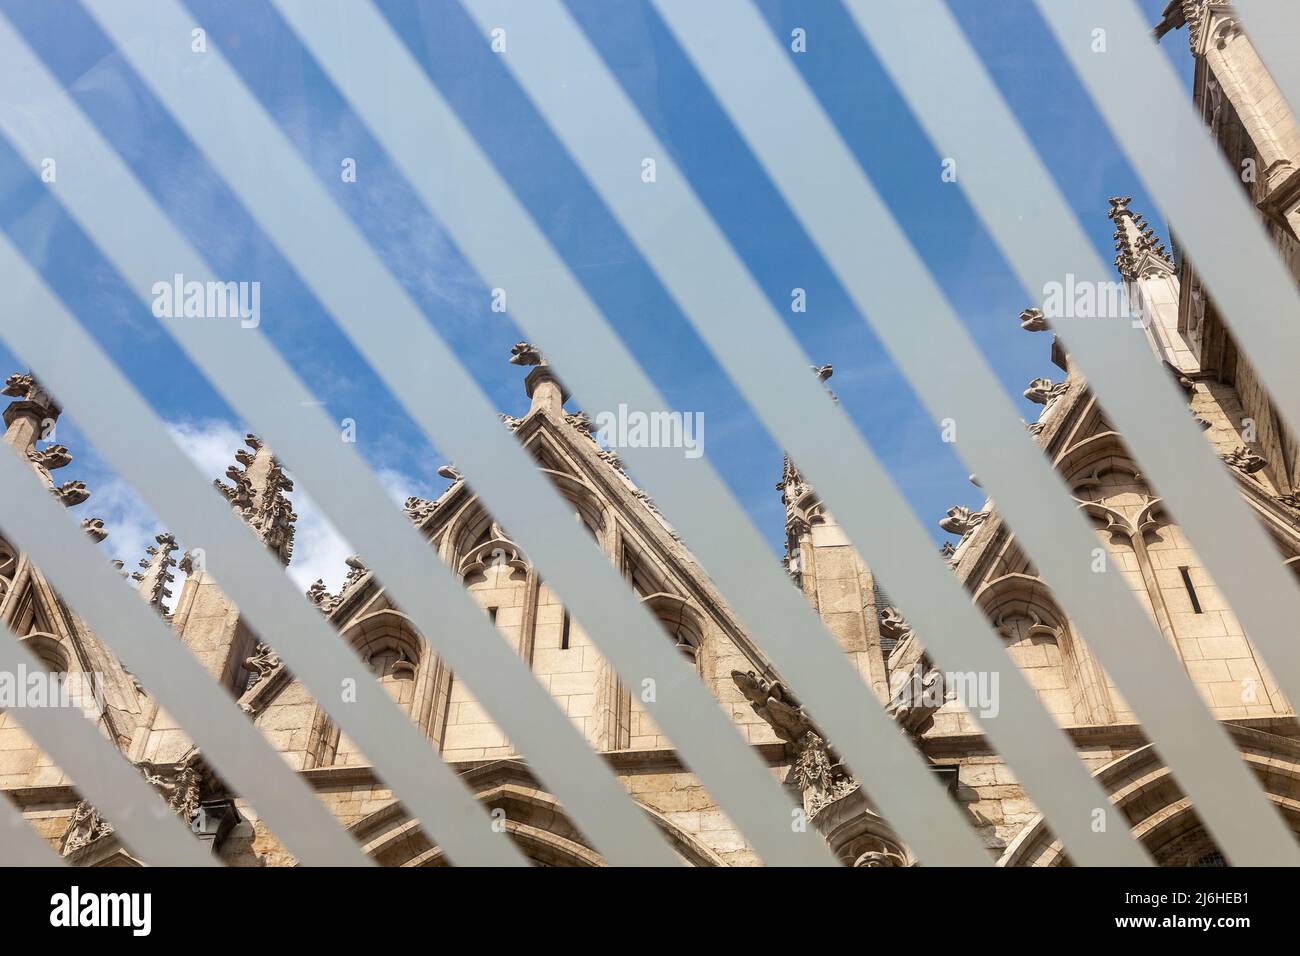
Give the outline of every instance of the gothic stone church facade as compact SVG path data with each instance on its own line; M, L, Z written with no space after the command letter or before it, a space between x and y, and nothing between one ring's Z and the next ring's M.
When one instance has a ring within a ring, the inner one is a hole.
M749 742L812 812L812 821L845 865L906 865L916 862L848 779L827 793L797 767L828 755L804 753L798 705L650 501L594 440L587 419L567 412L545 364L529 375L530 411L506 424L568 499L598 545L653 613ZM1273 801L1300 832L1300 747L1293 712L1177 525L1165 513L1060 344L1050 354L1063 375L1036 379L1025 394L1043 406L1031 432L1096 522L1098 537ZM453 470L451 486L436 500L410 499L406 511L521 656L689 864L754 865L759 859L604 661L565 607ZM979 512L956 506L940 523L959 540L945 548L953 571L1006 641L1006 648L1155 860L1165 865L1207 865L1223 859L1130 712L990 504ZM1010 867L1068 863L1012 774L953 696L917 694L917 667L933 687L921 635L893 607L790 461L781 476L791 575L879 697L931 762L942 769L993 860ZM166 614L175 633L374 858L385 865L438 864L442 857L373 775L362 754L248 628L214 579L192 567L170 615L162 607L181 552L165 532L132 576L141 597ZM1122 196L1111 201L1120 277L1149 317L1149 341L1185 386L1190 409L1288 564L1300 565L1300 473L1295 436L1285 428L1189 264L1175 262ZM340 594L315 584L307 595L370 664L376 676L487 807L504 809L511 834L534 862L556 865L600 865L600 858L462 683L429 649L360 558L354 558ZM213 852L231 866L289 865L295 862L245 802L223 788L184 733L89 632L23 555L0 538L0 617L51 670L105 675L101 729L186 818L218 821L207 835ZM1232 164L1251 160L1261 174L1244 184L1295 275L1300 272L1300 131L1225 1L1171 2L1157 34L1186 27L1196 61L1195 100ZM136 858L7 712L0 716L0 788L59 852L80 865L132 865ZM259 537L288 564L293 542L292 486L268 448L251 436L220 487ZM54 399L30 376L14 375L6 383L5 439L70 508L89 497L80 482L55 483L51 472L69 463L68 450L40 442L41 424L60 413ZM1042 313L1028 308L1019 319L1027 332L1048 333ZM88 517L85 530L102 539L102 523ZM781 695L794 711L765 706ZM846 614L840 595L860 595Z

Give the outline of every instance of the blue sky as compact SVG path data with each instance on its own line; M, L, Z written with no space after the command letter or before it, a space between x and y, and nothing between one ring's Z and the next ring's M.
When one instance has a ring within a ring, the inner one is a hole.
M810 362L834 364L833 389L939 542L937 519L953 504L979 505L983 497L919 405L653 10L641 0L568 0L570 9L801 341ZM378 5L674 406L706 415L706 450L779 555L784 515L776 492L782 456L465 13L446 0L379 0ZM396 498L435 494L446 484L434 471L447 459L425 442L238 202L76 2L0 0L4 13L189 239L223 276L261 281L261 333L272 340L336 418L356 418L358 444ZM526 407L521 370L506 363L510 346L522 337L507 316L490 311L490 294L268 3L188 0L187 7L377 250L501 411L519 415ZM809 51L793 58L933 272L1010 393L1018 397L1032 377L1061 375L1049 361L1049 337L1021 332L1016 316L1029 303L956 187L939 178L939 159L838 3L759 0L758 6L779 37L803 26ZM4 139L0 136L0 224L154 406L207 474L221 475L246 430ZM1114 255L1106 197L1123 192L1157 224L1160 212L1144 193L1028 0L949 0L952 7L1107 262ZM76 458L58 480L83 479L95 494L76 514L103 516L112 533L101 548L132 565L161 526L103 463L68 413L57 436ZM290 572L303 586L320 575L337 587L348 549L300 492L299 542ZM1185 32L1165 38L1164 50L1191 81ZM792 287L807 289L808 312L789 313ZM340 158L357 158L358 182L341 182ZM1140 0L1152 24L1165 0ZM0 370L20 368L0 342ZM1028 421L1039 408L1020 400Z

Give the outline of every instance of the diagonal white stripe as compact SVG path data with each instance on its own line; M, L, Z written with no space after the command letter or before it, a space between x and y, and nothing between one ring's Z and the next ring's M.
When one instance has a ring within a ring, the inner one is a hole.
M932 546L904 500L844 414L804 370L807 363L790 333L693 193L663 145L657 141L579 31L557 4L532 4L526 10L473 0L466 4L482 24L510 24L526 35L547 37L546 45L518 44L506 63L517 69L537 105L743 393L820 492L869 565L879 575L940 664L951 669L1001 673L1001 713L980 720L991 741L1021 776L1032 798L1052 819L1080 858L1101 862L1107 849L1131 859L1142 860L1121 827L1110 827L1100 841L1089 826L1096 810L1109 807L1103 791L1088 777L1063 732L1050 720L1023 676L1009 661L999 641ZM644 155L656 158L659 182L649 189L623 170ZM784 383L779 393L767 387L772 380ZM665 210L671 215L672 229L663 227Z
M18 808L8 800L4 800L0 808L3 824L0 828L0 867L56 867L66 865L62 857L58 855L44 838L40 836Z
M1292 117L1300 116L1300 57L1295 56L1300 44L1300 9L1295 4L1271 0L1235 0L1236 7L1241 11L1248 29L1248 41L1256 47L1265 60L1264 64L1290 103Z
M848 7L933 142L944 142L943 153L961 157L959 182L1031 297L1073 271L1081 281L1113 281L1113 271L1103 264L1019 125L946 8L935 0L864 5L854 0ZM1059 317L1052 320L1069 345L1072 356L1088 373L1090 386L1139 459L1143 470L1195 544L1215 543L1197 550L1259 647L1283 639L1300 613L1300 598L1280 563L1267 560L1274 548L1241 498L1238 486L1211 453L1185 407L1185 400L1161 371L1144 338L1128 322ZM1224 843L1245 842L1237 860L1295 857L1291 840L1259 841L1257 814L1243 814L1234 792L1251 777L1234 769L1226 779L1204 760L1204 750L1233 747L1223 736L1186 738L1177 712L1163 719L1159 712L1141 717L1182 784L1197 794L1197 810ZM941 81L923 64L899 53L898 45L923 34L946 67ZM1235 778L1237 787L1222 786Z
M154 511L185 540L203 543L208 567L257 633L269 635L288 667L346 733L376 762L376 768L401 801L438 833L453 860L523 865L525 860L509 841L494 832L485 814L452 771L434 753L342 639L292 587L282 568L214 495L157 418L4 239L6 274L16 278L4 287L8 307L0 312L0 332L17 353L25 357L98 443L103 458L138 491ZM329 831L321 832L317 800L312 807L294 806L293 814L317 816L313 839L335 842L343 835L331 816ZM71 570L63 555L36 558L52 579L64 572L62 591L76 595L67 585ZM206 749L195 728L173 704L166 705ZM156 437L147 458L138 454L142 438ZM126 655L128 664L150 684L138 658ZM290 772L299 803L305 785ZM117 623L101 619L93 625L97 633ZM219 773L227 769L220 753L212 752ZM37 544L28 533L24 544L36 556ZM15 316L43 315L41 323ZM277 833L284 825L269 817ZM190 709L191 721L203 716ZM233 786L243 789L232 773ZM210 695L203 706L214 706Z
M491 405L357 231L333 203L275 125L216 50L208 49L200 81L173 71L176 63L153 55L181 30L188 35L191 19L173 2L153 6L149 22L137 21L113 4L92 2L87 5L218 170L234 186L255 219L305 277L341 327L428 436L460 464L490 511L505 523L569 605L627 687L654 680L658 696L646 708L704 784L768 863L833 863L828 850L816 835L791 828L791 804L760 758L750 750L653 619L572 520L571 509L559 493L537 473L532 460L498 424ZM270 438L290 458L296 436L280 435ZM228 136L227 117L238 117L246 139ZM247 141L258 142L256 154L244 148Z
M7 500L17 503L2 516L5 530L25 549L58 591L74 604L99 638L127 663L163 707L181 723L231 786L249 800L296 857L308 865L360 865L368 862L304 782L295 775L163 624L118 577L52 499L20 481L6 483ZM24 284L26 266L6 239L0 236L0 263L9 279L5 292ZM0 315L15 315L15 306L29 304L16 297L6 299ZM0 326L11 346L12 319ZM58 303L52 300L42 304L51 306L41 314L57 315Z
M676 861L653 826L513 652L501 640L477 606L404 517L393 510L374 476L353 450L339 445L337 433L304 387L276 353L251 332L227 336L224 330L202 322L177 324L172 330L185 348L220 383L239 382L241 375L260 384L257 390L227 387L228 398L246 421L271 425L263 434L287 435L298 477L329 476L309 484L335 524L362 553L417 626L499 720L505 732L529 754L542 779L584 823L595 844L612 862L667 865ZM101 248L142 295L154 277L178 271L198 281L213 277L211 271L34 58L16 51L9 61L23 72L25 90L78 146L72 177L62 177L56 192L89 230L102 236ZM23 144L28 162L39 162L39 144ZM382 503L369 514L357 504L365 500ZM0 111L0 127L9 115Z
M178 866L215 866L219 861L207 852L167 804L76 705L63 707L57 702L50 706L12 707L6 711L71 780L79 792L113 824L118 835L143 861L155 865ZM48 670L6 624L0 637L0 670L14 676L23 670L32 675ZM30 469L17 458L16 474ZM80 672L75 677L91 677Z
M563 372L563 380L593 408L668 409L664 401L544 237L405 48L377 16L353 5L345 18L319 17L319 5L280 0L278 5L332 79L371 128L489 286L509 288L512 316ZM639 477L648 478L655 496L745 623L748 636L768 654L786 681L824 685L815 713L849 763L870 770L861 775L881 809L913 850L929 862L986 863L988 856L890 719L885 717L868 688L854 676L828 630L771 559L767 547L707 460L689 461L675 451L630 447L618 450ZM346 69L358 49L367 49L369 59L387 64L384 75ZM401 112L386 109L396 88L408 98ZM443 168L458 171L454 179L443 175Z

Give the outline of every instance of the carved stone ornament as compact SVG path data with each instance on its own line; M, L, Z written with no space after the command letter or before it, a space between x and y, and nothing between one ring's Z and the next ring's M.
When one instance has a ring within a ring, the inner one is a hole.
M245 668L249 670L250 675L244 691L251 690L269 677L282 667L282 662L280 656L264 642L259 641L255 646L253 655L245 659L244 664Z
M1023 393L1025 398L1036 404L1047 406L1066 392L1069 386L1067 382L1053 384L1050 379L1040 377L1031 381L1028 388Z
M945 699L945 684L943 674L924 655L894 692L886 710L908 733L917 734L934 713L942 707Z
M535 366L545 364L540 350L528 342L519 342L512 347L511 351L510 364L522 366Z
M113 832L113 825L102 818L97 809L83 799L75 807L67 828L62 839L60 850L61 854L66 856Z
M1042 309L1030 307L1022 311L1019 317L1021 328L1026 331L1039 332L1048 330L1049 326Z
M279 462L257 436L250 434L244 438L248 450L241 449L234 454L238 464L230 466L225 472L230 484L215 479L214 486L230 503L232 507L265 545L286 565L291 561L297 517L287 496L294 486Z
M175 764L162 765L142 764L138 765L147 782L161 795L169 808L188 825L194 828L204 800L222 796L220 786L197 749L193 749ZM61 842L60 852L66 856L112 833L113 826L102 818L95 807L83 800L75 808Z
M787 752L793 759L786 783L799 791L807 817L811 819L826 806L858 789L858 784L826 742L799 702L780 682L766 680L752 672L731 671L733 681L749 701L754 712L764 720L787 746Z
M949 509L946 516L939 521L939 527L949 533L964 536L973 530L988 517L988 512L973 512L967 507L959 505Z
M439 501L415 496L411 496L406 499L404 506L404 512L411 521L417 524L423 523L436 509Z
M1239 446L1232 452L1221 457L1230 466L1247 475L1252 475L1264 469L1268 464L1267 460L1243 446Z

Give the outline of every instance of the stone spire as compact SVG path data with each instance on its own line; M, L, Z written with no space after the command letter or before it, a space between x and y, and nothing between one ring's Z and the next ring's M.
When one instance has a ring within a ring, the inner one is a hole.
M510 363L521 366L533 366L532 370L525 379L525 390L531 401L530 413L541 407L555 417L563 417L563 403L568 400L569 394L546 362L539 349L525 341L512 346Z
M293 489L293 484L271 452L255 435L245 436L245 443L251 451L241 449L234 454L238 464L228 467L226 474L231 484L216 480L213 485L230 501L234 509L264 543L287 565L292 555L296 515L287 496Z
M155 540L157 544L146 548L147 557L139 560L139 567L144 570L132 573L131 578L137 582L137 591L150 605L162 609L164 599L170 597L172 593L166 585L175 579L171 570L177 563L173 555L178 546L172 533L165 532L156 536Z
M1141 273L1144 263L1155 260L1172 270L1173 263L1163 244L1154 233L1153 227L1146 223L1143 215L1134 213L1129 208L1132 196L1109 198L1111 208L1107 215L1117 225L1112 237L1116 242L1117 255L1115 261L1116 268L1124 278L1134 280Z

